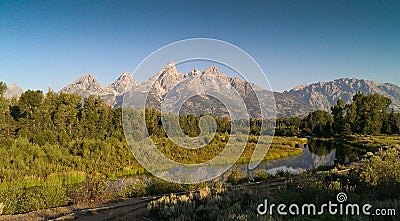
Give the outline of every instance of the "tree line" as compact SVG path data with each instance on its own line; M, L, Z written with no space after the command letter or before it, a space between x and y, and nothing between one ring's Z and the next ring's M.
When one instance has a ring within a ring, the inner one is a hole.
M393 109L388 109L392 101L388 98L378 94L372 94L366 95L359 92L354 95L351 103L346 105L342 99L338 99L336 105L332 106L330 112L321 110L317 110L308 114L305 118L299 117L278 118L276 122L276 127L275 134L287 136L315 136L328 137L355 134L366 134L370 135L387 134L400 134L400 113L396 113Z
M54 144L65 146L72 141L82 141L86 139L105 140L112 137L121 142L124 141L124 137L122 121L122 108L113 109L100 98L92 96L83 99L77 94L56 93L51 90L45 94L41 91L28 90L21 95L19 99L7 99L2 96L7 87L4 83L0 81L0 138L11 138L24 137L31 142L41 146L45 144ZM275 135L294 136L304 136L311 135L327 137L337 135L360 134L398 134L400 125L400 114L392 110L388 111L391 100L379 94L366 95L362 93L357 93L350 104L346 104L340 98L330 112L319 110L310 113L305 117L294 117L276 118ZM157 137L166 137L162 122L160 112L152 107L145 111L147 133ZM200 134L199 120L203 116L189 115L175 116L184 134L193 137ZM212 116L216 123L218 133L231 133L231 123L229 119ZM250 135L258 135L264 132L261 128L262 119L249 119Z

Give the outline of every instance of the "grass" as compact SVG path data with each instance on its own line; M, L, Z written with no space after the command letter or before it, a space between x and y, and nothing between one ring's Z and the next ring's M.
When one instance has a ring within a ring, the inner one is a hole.
M369 150L370 151L375 151L382 147L387 146L395 146L400 147L400 135L352 135L343 140L346 143L352 145Z
M301 154L302 152L302 148L297 147L297 146L308 143L306 138L288 137L280 137L274 136L271 144L269 149L267 153L264 157L264 161L268 160L272 160L292 156L296 156ZM242 163L246 163L250 160L254 150L256 146L255 143L250 143L245 150L239 160ZM262 139L260 143L263 143ZM260 144L258 145L262 145L264 144Z

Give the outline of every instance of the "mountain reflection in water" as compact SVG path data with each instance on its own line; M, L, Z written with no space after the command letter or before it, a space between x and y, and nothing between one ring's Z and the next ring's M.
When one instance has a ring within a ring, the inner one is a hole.
M326 141L313 139L309 139L307 144L302 146L303 150L301 155L272 160L265 161L259 164L255 169L250 171L247 164L238 164L231 168L221 176L215 179L225 179L233 168L237 168L251 177L256 171L263 170L272 175L279 171L286 171L295 174L301 173L307 170L314 169L323 166L332 166L336 161L341 165L357 160L361 152L350 146L332 141ZM177 173L181 174L184 173L191 177L205 177L210 173L218 173L218 171L223 171L224 166L214 165L216 166L199 167L186 170L182 170L181 168L173 168L162 172L163 176L174 177Z
M333 165L336 161L341 164L346 164L350 162L358 159L360 152L349 146L344 145L337 142L331 141L325 141L321 140L309 139L307 144L302 146L303 150L302 154L297 156L292 156L285 158L274 160L265 161L258 165L256 169L252 171L247 171L251 174L258 170L266 170L268 174L274 174L278 171L287 171L291 173L296 174L304 172L304 171L317 168L321 166L329 166ZM238 165L239 169L246 172L246 165Z

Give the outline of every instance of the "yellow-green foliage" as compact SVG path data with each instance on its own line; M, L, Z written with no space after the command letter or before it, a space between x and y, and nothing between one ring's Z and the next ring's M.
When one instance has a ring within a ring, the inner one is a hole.
M269 175L267 174L265 170L260 170L256 171L253 178L255 182L256 181L257 183L257 181L261 181L269 179Z
M280 137L274 136L268 152L264 158L264 160L270 160L282 158L290 156L294 156L299 155L302 153L302 148L297 147L295 146L305 144L307 143L307 139L305 138L289 137ZM251 157L254 150L257 144L251 143L246 146L248 147L244 152L240 158L241 162L248 162ZM263 145L265 144L260 144Z
M232 185L236 185L240 183L243 183L248 181L248 178L246 174L241 172L238 168L233 168L228 176L226 182L232 184Z
M117 194L118 194L118 197L124 197L122 198L131 197L136 197L145 196L147 193L146 188L147 190L147 188L146 184L142 181L140 180L138 180L134 182L124 186L122 188Z
M158 149L164 154L170 158L178 162L192 164L205 162L217 156L226 146L228 142L215 138L207 145L199 149L190 149L179 146L167 138L163 138L151 137L156 144ZM246 146L241 156L238 161L240 163L245 163L249 161L257 144L258 145L270 145L269 150L264 159L264 160L277 159L285 157L298 155L302 153L302 149L295 146L307 143L307 139L294 137L273 137L272 144L271 141L272 137L264 136L260 138L253 135L249 135ZM246 136L238 134L232 136L233 141L231 141L233 145L242 145Z
M39 209L53 207L63 205L65 204L66 186L62 184L62 182L56 180L42 181L40 185L24 188L18 188L19 183L13 182L7 183L3 183L0 187L0 198L4 206L3 210L3 214L23 213Z
M353 135L344 141L354 145L362 147L367 147L376 149L383 146L393 146L400 147L400 135L374 135L376 136L368 135Z
M379 150L376 154L366 161L364 166L360 175L361 180L373 188L380 188L383 192L389 191L388 193L391 194L389 190L390 189L400 189L400 149L390 148L387 150Z

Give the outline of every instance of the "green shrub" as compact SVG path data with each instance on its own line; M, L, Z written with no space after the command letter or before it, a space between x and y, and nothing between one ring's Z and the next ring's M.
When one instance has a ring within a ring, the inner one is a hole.
M380 150L373 156L369 159L363 162L363 166L360 171L360 178L361 184L366 192L372 190L380 193L378 195L380 199L388 198L396 198L400 197L400 191L391 191L400 189L400 151L394 148L390 148L387 150Z
M3 204L3 214L7 214L24 213L44 208L47 208L61 206L65 204L66 187L59 181L44 181L41 185L37 186L33 186L28 188L20 188L14 182L6 183L2 183L0 190L0 198Z
M267 180L269 177L269 176L266 172L265 170L260 170L256 171L253 178L255 182Z
M111 190L104 176L92 174L87 176L86 180L78 185L71 193L72 201L76 204L80 205L81 204L97 204L102 203L114 198L114 194Z
M155 178L151 180L151 181L146 187L146 188L145 192L149 195L158 195L168 193L183 191L185 190L183 185L172 183L156 178Z
M230 173L227 178L226 182L232 184L232 185L236 185L240 183L243 183L248 182L248 178L246 174L241 172L238 168L234 168Z
M143 181L139 180L135 182L123 187L122 188L118 193L118 196L126 198L127 197L139 197L147 195L146 188L147 190L147 187L145 183Z

